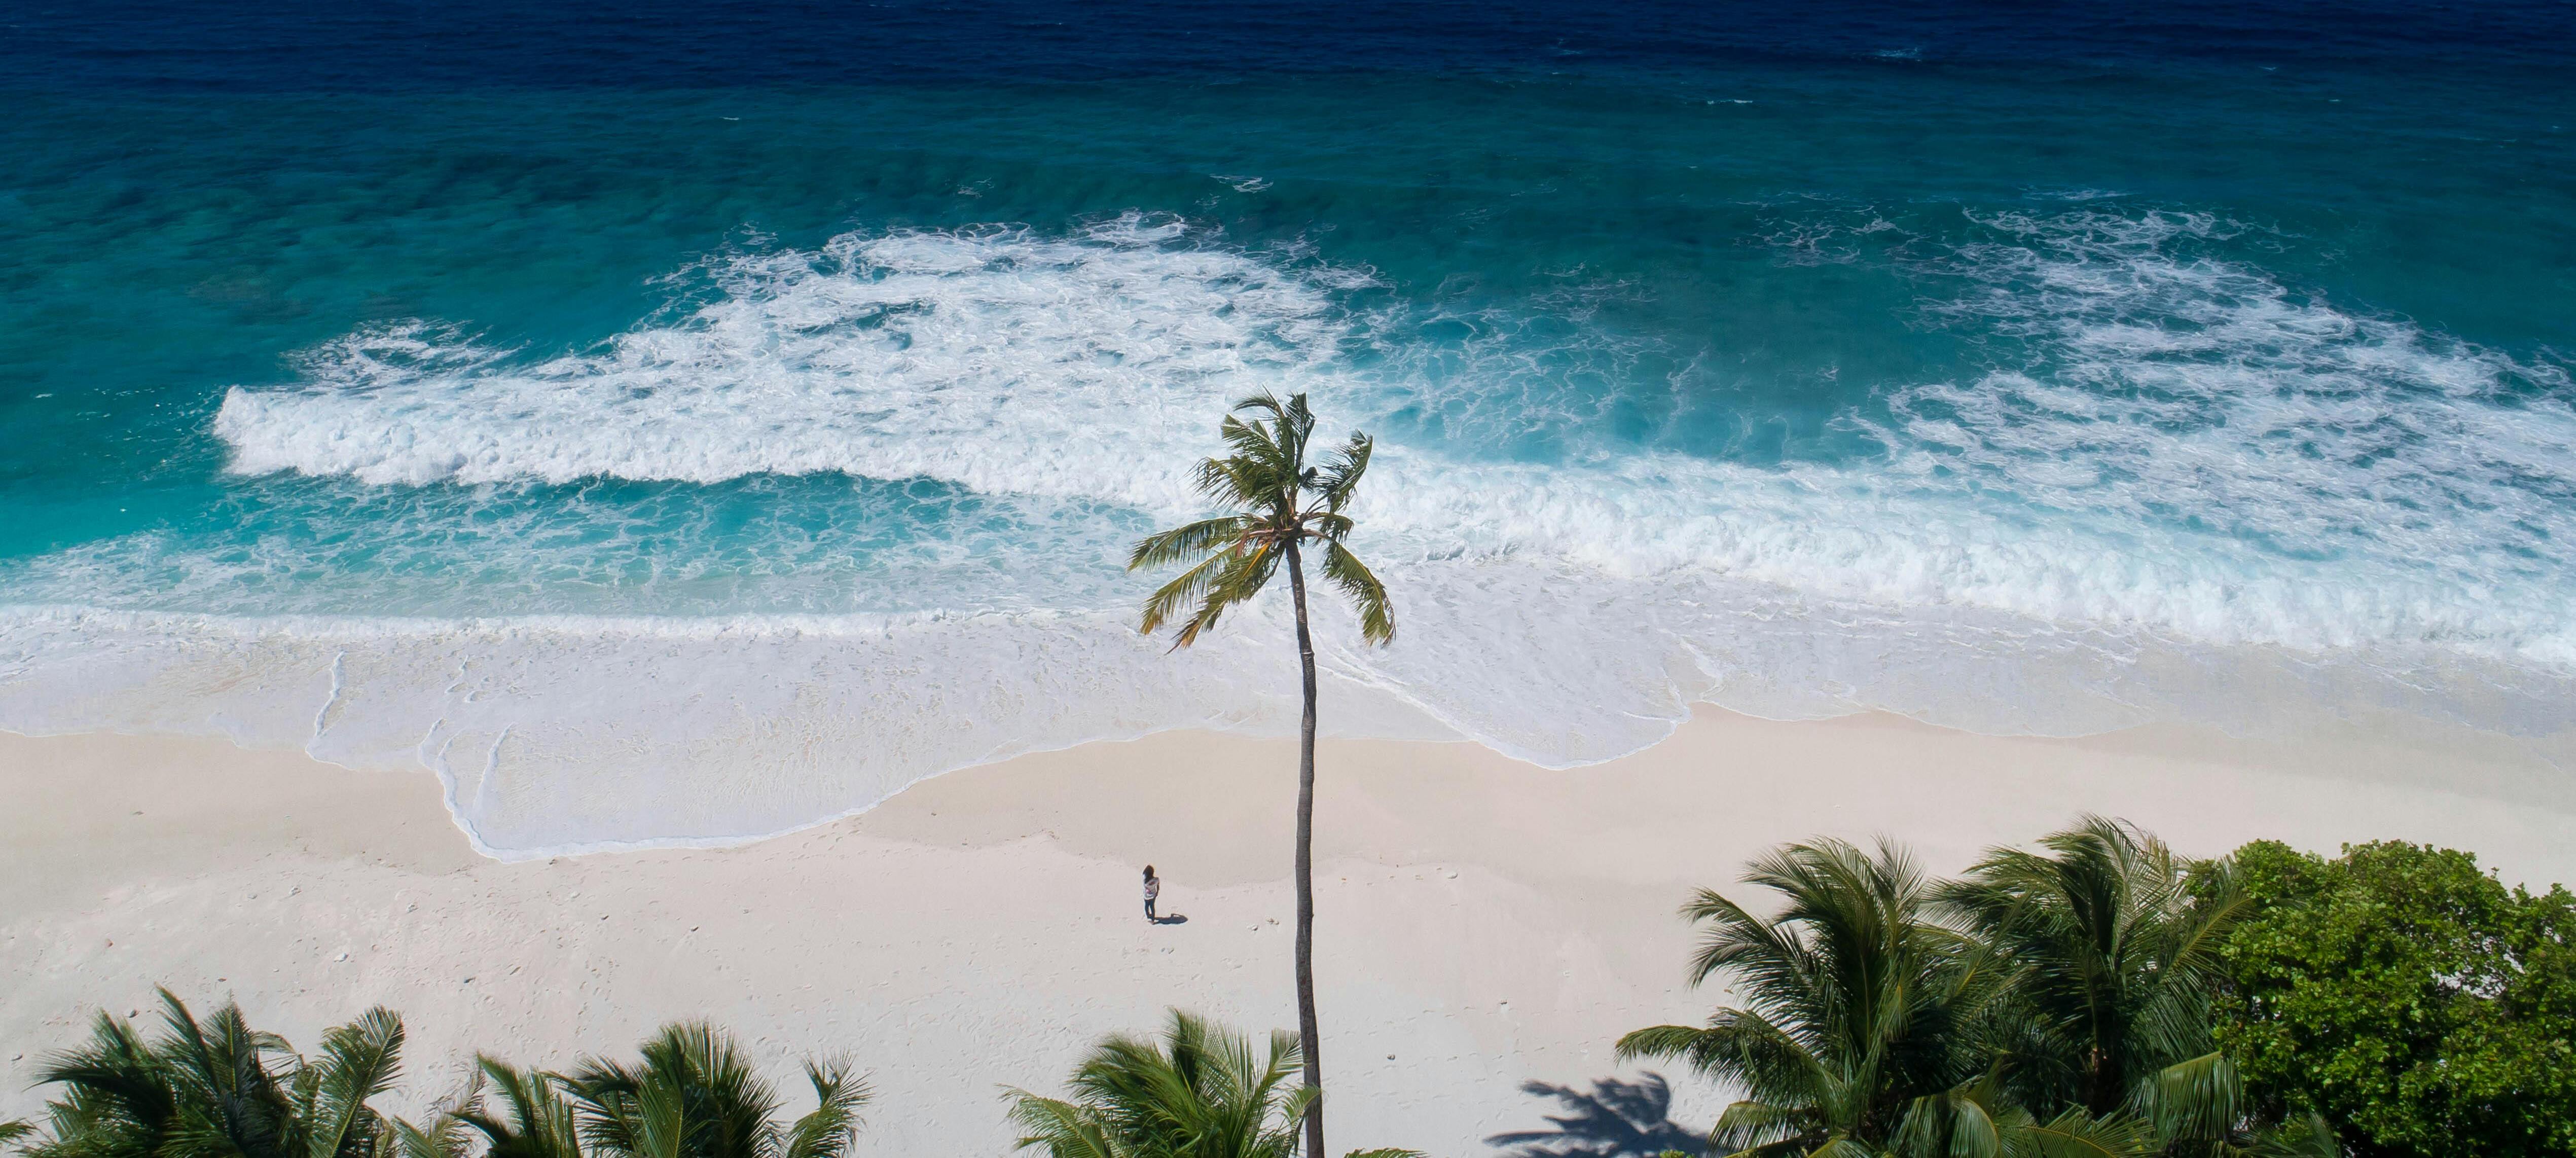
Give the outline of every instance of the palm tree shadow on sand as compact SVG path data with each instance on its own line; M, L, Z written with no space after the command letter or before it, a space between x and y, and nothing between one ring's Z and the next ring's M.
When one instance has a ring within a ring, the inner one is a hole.
M1669 1119L1671 1094L1667 1083L1658 1074L1648 1073L1635 1081L1606 1078L1593 1082L1589 1091L1537 1081L1524 1082L1523 1092L1559 1103L1560 1112L1545 1115L1552 1128L1494 1134L1485 1139L1486 1144L1506 1151L1506 1158L1653 1158L1669 1150L1698 1156L1707 1150L1706 1132L1692 1130Z

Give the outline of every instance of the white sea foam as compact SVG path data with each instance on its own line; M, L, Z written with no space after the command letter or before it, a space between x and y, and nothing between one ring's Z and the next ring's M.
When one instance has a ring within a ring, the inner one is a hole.
M911 539L877 570L835 570L836 531L734 568L808 583L767 613L614 618L523 599L550 614L414 619L193 614L184 600L151 614L27 606L0 616L0 722L22 728L221 726L354 764L425 763L451 782L461 823L500 853L749 837L864 807L916 777L1010 753L1187 724L1272 729L1290 719L1278 607L1260 607L1196 653L1172 660L1125 629L1109 511L1139 524L1195 512L1185 473L1222 405L1254 389L1309 390L1336 421L1404 411L1443 415L1446 443L1384 446L1362 507L1363 545L1399 593L1404 636L1385 652L1329 651L1338 727L1354 733L1463 735L1554 766L1604 758L1654 742L1697 701L1782 717L1885 708L1984 731L2082 733L2173 715L2256 728L2271 689L2535 732L2563 727L2576 669L2576 420L2565 373L2316 300L2200 247L2243 227L2202 215L2077 210L1980 219L1981 238L1924 260L1926 324L1973 326L2022 352L1976 380L1909 385L1836 421L1885 445L1883 456L1765 467L1626 447L1592 434L1637 353L1570 304L1462 320L1455 343L1407 346L1421 322L1364 272L1222 247L1171 220L1133 215L1066 237L1015 230L847 235L820 251L741 254L710 265L714 295L592 351L538 359L420 323L359 334L314 352L294 386L231 391L214 423L242 475L288 472L419 494L602 478L711 484L772 474L932 480L1021 503L1002 531ZM43 559L6 583L13 598L60 605L135 575L291 574L307 548L124 543ZM659 530L608 565L580 535L485 536L495 573L604 574L666 565ZM1565 450L1544 465L1466 452L1458 437L1542 430ZM986 568L972 583L941 578L961 558Z

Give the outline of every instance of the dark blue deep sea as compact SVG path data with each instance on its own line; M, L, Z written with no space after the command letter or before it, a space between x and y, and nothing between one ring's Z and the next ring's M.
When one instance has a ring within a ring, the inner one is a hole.
M2069 734L2171 719L2253 731L2279 713L2399 713L2528 736L2565 730L2576 698L2576 4L756 3L23 3L0 18L0 728L216 731L359 765L428 765L479 839L502 852L755 835L864 806L916 777L1019 750L1181 725L1276 728L1293 683L1270 606L1185 657L1134 637L1125 544L1200 507L1186 480L1227 403L1257 389L1309 392L1332 433L1363 426L1380 441L1355 543L1395 589L1403 634L1369 652L1327 615L1334 726L1355 734L1465 736L1550 765L1597 760L1653 742L1697 702L1784 717L1881 708L1977 730Z

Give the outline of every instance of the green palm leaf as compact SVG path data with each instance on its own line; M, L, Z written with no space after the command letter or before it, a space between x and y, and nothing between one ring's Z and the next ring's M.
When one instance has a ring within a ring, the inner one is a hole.
M576 1114L560 1087L560 1080L541 1071L516 1069L488 1055L477 1055L478 1074L498 1092L502 1106L498 1116L486 1109L479 1098L470 1098L453 1113L455 1118L484 1137L485 1158L581 1158Z
M2152 1129L2144 1122L2120 1114L2096 1119L2080 1108L2069 1109L2047 1123L2031 1125L2013 1133L2008 1140L2008 1158L2150 1158L2161 1149Z
M1310 1104L1311 1090L1290 1086L1302 1063L1294 1035L1272 1034L1263 1047L1193 1015L1176 1010L1158 1039L1112 1036L1101 1041L1073 1074L1069 1099L1049 1098L1013 1089L1011 1119L1023 1129L1017 1147L1042 1149L1052 1158L1291 1158L1297 1150L1296 1125Z
M1835 840L1783 847L1750 863L1744 879L1777 895L1777 912L1766 917L1713 890L1698 891L1682 912L1704 928L1691 964L1694 983L1722 979L1741 1004L1716 1011L1705 1027L1659 1026L1627 1035L1619 1043L1621 1057L1675 1057L1745 1093L1711 1136L1718 1150L1771 1154L1872 1153L1902 1138L1910 1149L1983 1156L2005 1131L1988 1089L1970 1086L1987 1068L1965 1029L1981 1018L1994 988L1982 961L1958 936L1933 921L1931 888L1909 856L1885 843L1872 852Z
M306 1158L360 1158L372 1148L377 1120L367 1101L391 1088L400 1071L400 1054L405 1035L400 1017L381 1007L368 1011L357 1021L326 1032L320 1063L308 1069L316 1092L304 1117Z
M2006 969L2010 1009L1995 1020L2007 1032L1995 1046L2016 1058L2013 1081L2031 1104L2078 1105L2099 1117L2129 1105L2140 1083L2165 1068L2211 1053L2210 1001L2220 966L2215 951L2244 908L2243 895L2224 868L2194 864L2131 825L2088 816L2074 827L2041 839L2041 851L1994 849L1961 880L1940 890L1943 910L1990 947Z
M847 1152L856 1134L858 1112L871 1098L867 1083L836 1066L821 1066L808 1062L804 1072L816 1096L816 1108L798 1119L789 1130L783 1158L839 1158Z

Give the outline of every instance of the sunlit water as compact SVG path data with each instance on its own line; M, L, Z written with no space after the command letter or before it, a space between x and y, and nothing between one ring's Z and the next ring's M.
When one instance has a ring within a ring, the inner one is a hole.
M1274 729L1293 718L1294 678L1276 605L1180 657L1134 635L1128 542L1201 509L1186 480L1228 402L1260 389L1311 393L1328 425L1379 436L1356 542L1396 594L1402 637L1371 653L1327 610L1328 725L1340 733L1465 738L1557 766L1651 745L1698 702L1786 718L1885 708L1980 731L2073 734L2170 719L2259 733L2277 711L2398 712L2517 735L2561 731L2576 706L2576 95L2563 5L2447 13L2172 8L2150 23L1843 8L1794 26L1698 6L1597 17L1541 5L1238 14L1133 6L646 7L594 24L518 12L268 12L223 24L143 7L14 17L0 76L0 728L215 731L352 764L438 770L467 829L498 853L745 838L864 808L912 779L1015 752L1186 725Z

